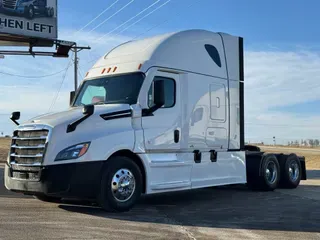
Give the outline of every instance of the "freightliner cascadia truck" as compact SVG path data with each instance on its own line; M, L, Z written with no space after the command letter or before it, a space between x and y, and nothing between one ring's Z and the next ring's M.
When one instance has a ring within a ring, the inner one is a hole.
M276 154L264 153L256 146L245 145L244 116L244 69L243 38L223 33L216 33L204 30L189 30L123 43L105 55L89 70L77 91L70 94L70 107L67 111L36 117L20 125L14 130L11 148L5 168L5 186L9 190L35 196L42 201L58 201L62 199L78 199L94 201L107 211L127 211L132 208L142 194L152 194L234 184L244 184L255 190L271 191L277 188L296 188L302 180L307 180L305 158L294 154ZM14 112L11 118L17 125L21 112Z
M6 12L20 15L24 15L27 19L32 19L37 16L41 16L52 17L54 16L54 8L52 7L48 7L47 5L47 1L49 0L0 0L3 4L0 4L0 10Z

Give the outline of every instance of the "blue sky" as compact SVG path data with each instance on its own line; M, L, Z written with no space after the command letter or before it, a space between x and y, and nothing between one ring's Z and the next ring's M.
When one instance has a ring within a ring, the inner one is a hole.
M152 15L147 21L143 22L135 28L158 23L179 13L182 17L171 20L168 24L160 27L170 31L178 29L191 28L201 28L210 29L216 31L223 31L238 35L244 36L248 44L273 44L288 45L311 44L318 45L320 41L320 33L318 25L318 11L320 7L320 2L316 0L308 0L308 5L304 1L292 0L283 0L279 1L273 0L266 1L246 0L239 1L235 0L196 0L194 5L188 9L187 6L194 0L173 0L160 10ZM107 5L114 1L97 0L93 0L89 12L86 4L80 1L69 0L71 1L59 1L59 13L60 27L73 28L81 28L83 24L88 22ZM113 18L113 24L120 22L126 18L124 17L143 9L155 0L136 0L120 14ZM113 9L118 9L130 0L123 0L115 5ZM97 30L101 32L110 29L110 24L107 24ZM81 21L77 18L73 16L81 16Z
M73 36L76 31L84 26L117 0L93 0L89 2L71 0L67 1L59 0L59 38L66 40L75 40L84 45L89 44L94 50L80 53L80 78L93 65L92 61L118 44L141 34L145 37L162 33L187 29L197 28L220 32L225 32L244 37L245 43L246 105L246 136L250 141L270 140L275 134L283 143L290 139L313 138L320 137L320 128L318 123L320 119L320 33L318 23L318 12L320 8L320 2L315 0L308 0L307 4L303 1L294 0L268 1L242 0L172 0L161 8L128 29L118 34L122 30L168 0L160 0L154 6L113 33L99 41L98 39L156 1L154 0L119 0L103 15L82 31ZM61 83L63 73L52 77L29 79L13 77L2 75L0 82L0 98L3 103L0 107L0 130L8 134L12 131L13 125L7 120L9 111L21 110L25 119L46 112L50 106ZM0 71L28 76L33 75L37 76L56 72L66 67L70 59L37 58L25 57L21 58L14 56L1 60ZM67 72L67 76L52 110L57 111L68 108L68 92L72 89L73 83L72 66ZM100 23L130 2L128 6L104 24L90 32L94 28ZM12 92L19 96L12 99ZM152 27L151 31L145 32Z

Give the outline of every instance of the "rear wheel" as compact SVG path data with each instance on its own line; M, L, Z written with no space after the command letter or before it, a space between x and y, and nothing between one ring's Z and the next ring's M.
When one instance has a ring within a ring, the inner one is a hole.
M142 175L140 170L138 166L130 159L126 157L114 157L109 159L102 175L101 186L99 201L100 205L104 210L109 211L117 211L121 212L130 210L134 205L139 198L141 194L142 190Z
M254 179L252 179L249 186L254 190L268 191L272 191L276 189L278 186L280 179L280 168L279 163L275 155L271 154L267 154L263 156L263 157L259 175Z
M301 172L302 174L301 168L301 164L299 158L294 154L290 154L287 158L285 162L282 167L281 176L281 181L280 183L282 188L291 188L289 189L295 188L300 184L301 178Z

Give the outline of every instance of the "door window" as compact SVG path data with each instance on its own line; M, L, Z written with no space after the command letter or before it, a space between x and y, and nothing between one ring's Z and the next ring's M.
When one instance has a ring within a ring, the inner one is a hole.
M155 77L153 82L150 88L148 95L148 106L151 107L154 105L154 100L153 102L154 96L154 83L155 81L164 80L164 87L165 103L163 107L164 108L170 108L174 106L175 105L176 97L176 87L175 80L170 78L160 77L156 76L158 77Z

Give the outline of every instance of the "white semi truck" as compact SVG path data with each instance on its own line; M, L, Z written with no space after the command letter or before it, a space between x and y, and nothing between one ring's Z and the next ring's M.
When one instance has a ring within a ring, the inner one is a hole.
M245 184L252 189L271 191L278 187L287 188L296 188L302 180L307 179L305 159L294 154L266 154L254 146L245 146L244 135L244 90L243 39L232 35L201 30L188 30L125 43L113 49L99 60L88 72L76 93L72 92L70 96L70 108L66 111L37 117L19 125L13 133L12 144L5 170L5 185L8 190L36 196L39 200L50 201L66 198L84 199L98 202L101 207L107 210L126 211L133 207L141 194L151 194L233 184ZM11 118L16 124L20 116L20 112L14 112Z

